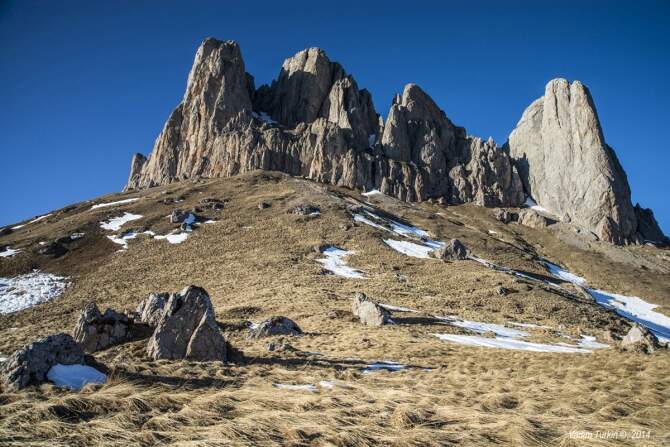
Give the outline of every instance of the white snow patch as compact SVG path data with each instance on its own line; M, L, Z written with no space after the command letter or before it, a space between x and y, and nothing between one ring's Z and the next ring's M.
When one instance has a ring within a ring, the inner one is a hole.
M77 240L83 238L85 235L86 234L82 232L80 233L74 233L69 236L72 241Z
M548 210L538 205L531 197L527 197L524 203L525 206L536 211L545 213L550 214L551 214Z
M387 231L391 231L389 229L383 226L372 221L364 216L360 214L355 214L353 215L354 221L366 224L375 228Z
M48 213L50 214L43 215L38 217L34 219L27 223L34 223L42 220L52 215L52 213Z
M6 278L0 277L0 314L7 314L19 311L53 299L59 296L68 285L66 277L62 277L47 273L42 273L38 271L34 271L33 273L21 275L11 278Z
M188 232L181 232L181 233L162 235L156 235L155 234L154 239L161 240L166 239L169 243L174 244L179 244L183 242L188 238L189 234Z
M430 258L429 254L436 249L431 247L407 241L401 241L389 239L386 239L383 241L393 249L408 256L417 258L428 259Z
M110 235L107 236L111 241L115 243L123 246L123 250L128 248L128 243L127 241L131 239L135 239L138 235L138 233L134 232L127 232L129 233L125 233L120 236L113 235L109 236Z
M573 274L557 265L547 261L543 261L550 274L555 277L574 284L582 286L586 284L586 279L577 275Z
M118 201L105 203L102 203L94 205L90 208L91 210L106 207L113 206L130 203L137 201L140 198L129 198L131 199L126 199Z
M578 343L578 346L583 348L590 349L599 349L608 348L609 345L597 342L596 337L583 335Z
M302 384L300 385L290 384L274 383L273 386L277 388L291 390L303 391L316 392L319 390L315 385L311 384Z
M417 310L405 307L396 306L388 304L378 304L382 307L390 311L404 312L413 313L418 313L418 311Z
M621 316L629 320L636 322L650 330L662 342L670 342L670 317L652 310L659 306L648 302L638 297L621 295L595 289L586 289L589 293L596 301L599 305L613 310Z
M512 338L527 337L531 335L526 332L506 327L498 324L473 321L448 318L449 317L435 317L442 320L447 324L463 328L482 334L492 332L499 336Z
M513 322L511 321L507 323L518 327L530 328L543 329L552 329L551 327L547 326L531 323Z
M403 370L407 368L407 366L396 362L390 361L379 361L368 365L362 370L363 374L367 374L378 371L383 370L394 372Z
M125 212L122 216L110 219L109 221L100 223L101 228L111 231L118 231L125 223L139 219L143 217L142 215Z
M352 388L345 382L344 382L336 380L323 380L318 383L320 387L330 389L332 389L336 387L345 388Z
M352 268L346 265L344 258L354 253L353 251L349 251L343 250L337 247L332 246L323 250L322 254L326 257L324 258L316 260L322 264L324 269L329 271L338 276L341 276L347 278L365 278L361 271Z
M9 358L5 356L0 356L0 363L4 362Z
M213 224L217 223L217 220L216 220L209 219L203 222L205 224Z
M12 226L12 230L17 230L24 227L26 225L24 224L20 224L22 225L17 225L13 227Z
M562 345L555 345L529 342L512 338L504 337L487 338L480 336L461 335L451 334L432 334L442 340L464 345L482 347L496 348L512 350L521 350L535 352L566 353L589 353L592 351L584 348Z
M7 246L3 252L0 252L0 257L11 257L15 255L20 252L21 252L21 249L13 249L8 246Z
M54 383L57 387L66 388L73 390L79 390L87 384L91 383L98 384L104 384L107 379L106 375L92 367L85 365L78 364L70 365L56 364L47 372L47 378Z
M383 195L379 190L375 189L374 189L367 192L360 194L363 196L368 197L376 195Z

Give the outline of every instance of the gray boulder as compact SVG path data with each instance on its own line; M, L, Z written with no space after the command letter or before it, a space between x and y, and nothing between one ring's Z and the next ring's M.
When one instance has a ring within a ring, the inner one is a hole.
M457 239L452 239L443 246L435 250L430 253L433 257L444 260L463 260L467 259L468 251L466 247Z
M274 316L250 327L249 332L249 338L257 338L280 335L297 336L301 335L303 332L297 324L292 320L283 316Z
M371 300L363 293L356 293L352 301L352 313L359 318L360 322L369 326L380 326L391 322L391 315L388 310L385 309L378 304Z
M127 341L130 337L130 331L129 327L131 323L129 319L125 314L119 313L111 309L107 309L102 315L95 303L89 303L80 314L73 331L73 339L80 344L85 352L92 353L110 346Z
M603 240L619 244L632 240L637 227L637 223L630 196L630 190L626 176L613 150L606 144L593 100L587 88L579 81L569 82L564 79L554 79L546 85L544 96L531 104L526 110L509 138L508 145L510 154L514 159L526 191L543 207L556 216L567 217L574 224L587 228Z
M39 384L46 381L48 371L56 364L70 365L75 364L85 364L85 354L81 346L68 334L61 333L41 338L16 351L4 362L0 363L0 372L4 388L15 391L22 389L31 384Z
M156 327L162 318L168 300L170 296L168 293L152 293L138 305L136 312L137 316L136 319L140 322L148 325L152 327Z
M522 209L518 214L518 223L525 226L532 228L538 229L542 229L547 227L555 221L541 214L534 210L530 209Z
M626 351L632 351L650 354L659 349L661 346L656 336L645 328L637 324L635 324L629 331L621 341L621 348Z
M165 307L165 311L148 343L147 348L148 355L154 360L163 359L184 359L196 361L225 361L227 353L227 344L215 320L214 313L210 298L204 289L194 286L188 286L179 293L171 294Z
M298 215L307 216L320 213L320 208L317 206L312 204L304 203L305 204L300 204L289 209L288 212L290 214L294 214Z

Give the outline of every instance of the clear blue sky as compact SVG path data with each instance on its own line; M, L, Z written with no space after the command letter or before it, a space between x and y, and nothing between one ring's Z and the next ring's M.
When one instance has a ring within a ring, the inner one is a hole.
M454 122L480 137L492 136L502 146L527 105L542 94L545 83L556 76L580 80L590 87L603 124L606 140L616 151L628 175L635 200L653 209L666 234L670 232L670 155L666 131L670 123L670 2L666 1L489 1L322 2L204 1L0 1L0 153L3 167L0 177L0 226L124 187L133 152L148 154L170 111L179 103L197 45L207 36L240 41L248 72L256 77L257 85L276 77L283 59L306 47L320 46L372 93L378 112L386 114L393 94L411 81L422 86Z

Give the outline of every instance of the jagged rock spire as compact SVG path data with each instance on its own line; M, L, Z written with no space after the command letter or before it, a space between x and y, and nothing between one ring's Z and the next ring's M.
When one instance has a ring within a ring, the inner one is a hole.
M637 221L630 197L630 190L626 176L614 152L605 142L595 106L587 88L579 81L569 82L564 79L554 79L546 85L544 96L529 106L509 138L509 149L523 180L526 191L543 207L565 220L587 228L604 240L620 244L634 239L637 226Z

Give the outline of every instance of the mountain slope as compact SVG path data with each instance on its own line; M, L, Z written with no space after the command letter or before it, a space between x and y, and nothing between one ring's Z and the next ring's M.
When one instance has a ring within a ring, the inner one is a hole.
M602 331L621 336L631 323L584 297L576 288L553 277L544 263L545 258L586 279L589 287L647 299L668 315L670 258L666 250L648 246L617 247L587 239L559 225L539 230L494 220L490 210L468 204L446 207L429 203L408 203L380 194L362 194L277 173L255 172L230 178L176 182L150 189L111 195L60 210L1 237L2 244L21 251L0 261L0 277L12 278L35 269L68 277L72 285L52 301L0 317L0 351L4 356L40 335L72 330L79 311L92 300L101 308L132 309L151 292L179 290L192 283L208 290L226 338L238 352L228 363L149 360L144 339L96 352L95 356L108 372L109 382L73 393L45 385L26 391L0 393L0 438L4 442L61 445L203 445L434 445L547 444L584 445L584 440L570 439L570 430L649 430L651 445L667 441L668 354L645 355L619 352ZM420 245L453 238L461 240L475 257L525 273L523 277L491 269L473 260L447 262L411 257L397 251L386 240ZM517 342L586 351L553 353L473 347L439 339L435 334L506 342L490 332L527 331ZM375 328L362 325L351 317L351 297L361 291L382 303L418 312L392 312L395 324ZM247 326L273 315L285 315L298 322L306 336L248 339ZM180 244L153 237L169 234L176 226L165 217L176 209L189 210L198 206L203 220ZM324 274L321 249L328 244L353 252L343 262L364 274L364 280ZM63 244L69 250L57 259L34 253L47 241L82 232L84 236ZM409 366L405 371L365 373L366 365L388 360ZM140 217L109 231L99 226L127 213ZM303 203L320 207L319 215L303 216L286 212ZM594 349L579 346L589 335L610 348ZM294 349L268 351L266 342L289 343ZM121 237L133 228L125 250L107 236ZM223 209L213 210L205 199L226 200ZM378 228L354 217L367 216ZM455 316L450 325L436 317ZM605 441L591 439L592 445L606 445ZM314 386L298 390L284 385ZM636 444L630 437L620 443ZM532 324L546 328L513 325Z

